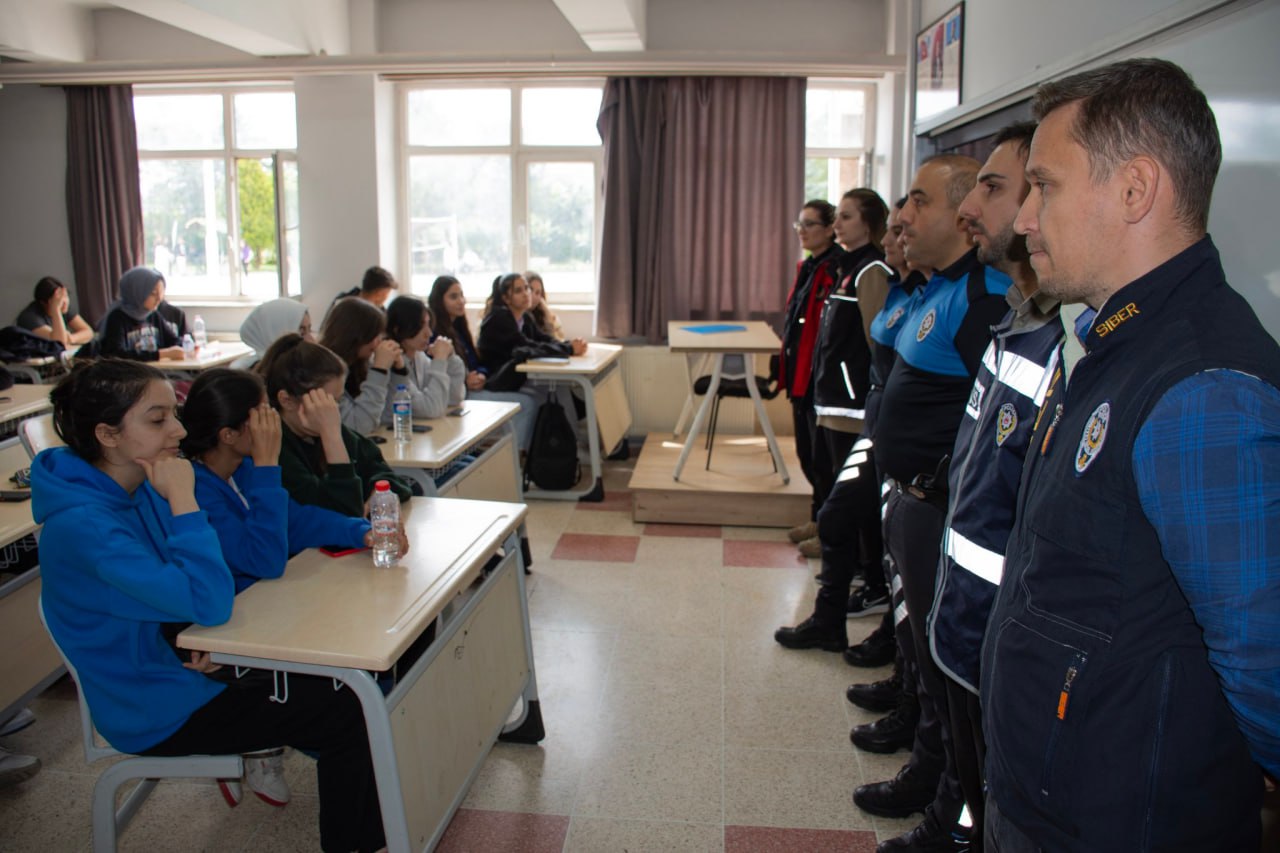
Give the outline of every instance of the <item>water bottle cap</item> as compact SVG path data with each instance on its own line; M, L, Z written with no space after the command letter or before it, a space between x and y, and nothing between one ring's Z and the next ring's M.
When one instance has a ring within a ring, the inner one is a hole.
M406 391L408 387L404 384L398 384L397 387L397 391Z
M385 492L389 491L390 487L389 482L385 480L378 480L375 485L375 490L379 492Z

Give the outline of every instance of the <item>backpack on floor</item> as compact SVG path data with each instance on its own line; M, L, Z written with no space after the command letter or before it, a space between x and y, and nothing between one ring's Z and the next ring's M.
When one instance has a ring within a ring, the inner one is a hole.
M538 409L526 462L525 473L526 485L530 482L541 490L552 491L568 490L576 485L581 475L578 462L576 433L564 410L552 393Z

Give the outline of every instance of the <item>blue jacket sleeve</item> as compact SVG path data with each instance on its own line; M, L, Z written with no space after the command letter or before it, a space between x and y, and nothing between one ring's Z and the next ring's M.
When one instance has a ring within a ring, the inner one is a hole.
M143 621L180 621L208 625L222 624L230 617L234 600L234 582L204 510L172 517L170 532L164 544L169 557L159 558L153 546L137 538L136 532L123 523L118 515L92 505L67 511L56 525L46 526L45 535L57 536L68 551L68 559L81 561L115 592L109 601L103 603L107 611L116 617Z
M234 475L237 485L249 504L247 513L231 490L211 481L218 476L199 465L197 479L198 499L209 514L211 524L217 533L224 556L235 577L237 593L259 579L276 578L282 575L289 556L287 532L288 495L281 484L281 469L277 466L257 468L250 463L239 468Z
M1274 777L1280 777L1280 731L1274 723L1280 703L1280 391L1258 379L1232 371L1218 370L1198 374L1177 384L1157 403L1137 436L1132 456L1135 479L1144 512L1158 533L1163 552L1204 633L1210 661L1257 762Z
M326 508L300 504L290 498L288 508L288 543L291 554L308 548L329 545L349 547L363 547L365 536L370 526L369 522L362 518L346 516Z

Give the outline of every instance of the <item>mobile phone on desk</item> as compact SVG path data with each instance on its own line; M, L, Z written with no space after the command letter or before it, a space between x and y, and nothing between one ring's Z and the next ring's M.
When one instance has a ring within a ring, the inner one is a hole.
M460 406L447 411L447 415L453 417L459 417L466 414L467 410Z
M412 433L426 433L431 431L432 427L426 424L413 423L411 427Z
M328 546L322 546L318 549L326 555L332 557L340 557L368 550L364 547L356 547L336 546L330 545Z
M31 498L31 494L30 490L0 490L0 501L7 502L17 502L26 501Z

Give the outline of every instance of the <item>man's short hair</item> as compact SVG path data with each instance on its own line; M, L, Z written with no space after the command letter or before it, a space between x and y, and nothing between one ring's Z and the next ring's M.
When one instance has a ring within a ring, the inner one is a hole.
M1038 124L1033 121L1022 121L1008 125L1000 130L995 137L993 149L1007 142L1014 143L1020 156L1025 160L1029 153L1031 142Z
M947 203L952 209L958 209L975 185L980 164L970 156L948 153L930 156L922 165L937 163L950 169L945 188Z
M1097 183L1108 178L1116 167L1139 155L1151 156L1167 169L1172 179L1177 217L1189 230L1206 231L1212 191L1221 162L1221 144L1215 117L1203 92L1182 68L1166 60L1146 58L1123 61L1044 84L1034 97L1033 112L1039 121L1060 107L1076 103L1080 106L1071 134L1087 152L1092 179Z

